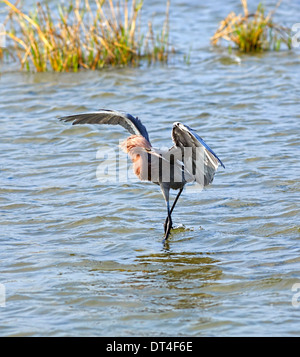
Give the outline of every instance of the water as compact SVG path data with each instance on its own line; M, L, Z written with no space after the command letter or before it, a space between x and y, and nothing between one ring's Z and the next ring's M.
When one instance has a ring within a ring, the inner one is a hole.
M299 132L300 109L299 104L299 50L274 52L257 55L241 55L210 47L209 40L219 20L232 10L240 11L237 1L206 3L173 1L171 5L171 42L178 51L167 64L69 74L42 74L26 73L2 64L0 82L1 135L0 194L0 253L1 269L0 282L5 289L5 306L0 307L0 336L292 336L299 335L299 308L294 284L300 283ZM74 127L58 121L57 116L93 110L101 107L122 109L139 116L147 127L154 147L171 146L170 130L174 121L181 121L195 128L227 166L217 172L213 185L198 194L185 189L173 214L175 229L166 248L162 243L166 207L158 186L137 181L102 183L96 176L102 150L113 150L127 134L122 128L85 126ZM290 26L296 22L300 7L295 0L280 5L276 19ZM146 4L145 17L156 9L163 19L164 6L158 1L153 8ZM190 65L183 60L186 53L190 53ZM275 1L265 4L273 7Z

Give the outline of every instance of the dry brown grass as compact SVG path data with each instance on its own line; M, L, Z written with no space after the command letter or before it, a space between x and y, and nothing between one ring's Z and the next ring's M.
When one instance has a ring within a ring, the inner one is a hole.
M247 0L241 0L243 8L243 14L236 15L233 11L222 21L220 23L219 27L214 35L211 39L212 44L215 45L222 39L226 40L236 45L239 50L243 52L253 52L273 49L278 51L283 42L290 49L291 47L291 38L289 29L274 23L273 16L281 1L278 2L275 8L266 15L263 5L259 4L255 12L256 13L249 13L247 2Z

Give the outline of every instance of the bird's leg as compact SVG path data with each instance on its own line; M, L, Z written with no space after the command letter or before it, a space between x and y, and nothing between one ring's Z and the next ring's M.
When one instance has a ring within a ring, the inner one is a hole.
M164 197L167 207L168 215L167 219L167 223L165 227L164 228L164 234L165 232L164 241L166 241L167 240L170 233L172 226L171 212L169 202L169 193L170 189L169 185L165 183L161 183L160 185L162 193Z
M170 211L170 215L171 215L179 198L183 190L183 186L179 191L174 201ZM165 221L164 226L164 230L166 234L166 230L169 218L169 215L168 215ZM173 228L172 225L171 228Z
M164 241L166 241L168 239L172 225L171 213L169 205L169 201L167 201L167 207L168 213L167 222L167 226L165 228L165 232Z

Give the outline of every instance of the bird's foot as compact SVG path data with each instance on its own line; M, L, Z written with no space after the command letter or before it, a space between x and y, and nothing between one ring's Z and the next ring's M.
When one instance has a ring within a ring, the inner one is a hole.
M164 240L167 240L170 234L170 230L167 230L169 231L165 232L164 236Z

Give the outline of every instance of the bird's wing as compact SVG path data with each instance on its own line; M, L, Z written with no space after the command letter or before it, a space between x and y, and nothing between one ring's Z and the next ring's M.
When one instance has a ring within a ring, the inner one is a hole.
M177 122L173 124L172 134L172 138L176 148L180 148L183 154L183 160L186 171L187 169L193 176L195 181L204 185L205 186L212 182L216 171L220 164L224 169L226 167L214 152L194 130L186 125Z
M73 122L72 125L83 124L101 124L120 125L126 129L132 134L137 135L141 135L146 138L147 141L149 141L149 136L147 131L145 127L137 117L134 117L130 114L113 110L103 109L94 112L88 113L78 114L62 117L58 119L67 122Z

